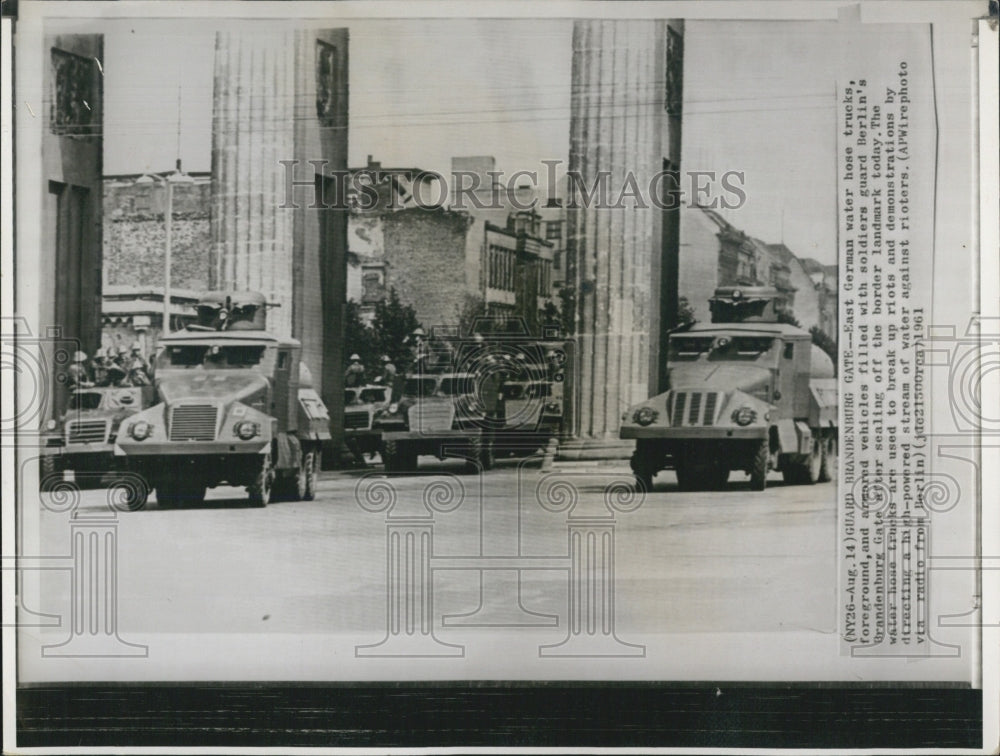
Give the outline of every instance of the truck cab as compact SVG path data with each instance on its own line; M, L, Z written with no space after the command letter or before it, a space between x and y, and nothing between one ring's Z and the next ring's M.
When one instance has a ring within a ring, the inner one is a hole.
M725 484L733 470L743 470L750 476L752 489L763 490L769 470L779 470L787 482L813 483L831 479L836 452L836 383L831 359L812 343L809 332L777 320L775 290L763 287L725 287L717 290L712 302L713 323L695 324L670 334L666 365L669 390L633 407L623 414L620 437L638 442L631 463L639 484L648 491L658 470L674 468L681 489L716 488Z
M300 342L276 337L265 330L265 302L260 294L242 292L229 294L214 292L204 296L198 305L199 323L163 337L155 362L154 386L159 403L129 418L116 439L115 452L131 470L142 476L156 492L160 507L201 502L207 488L223 484L246 486L252 506L265 506L273 493L295 499L312 499L322 442L329 439L329 417L324 404L312 388L308 370L300 361ZM140 492L127 504L135 510L146 504Z
M459 457L468 460L470 469L489 469L493 462L492 441L487 430L486 409L478 397L475 374L467 372L444 372L440 373L418 373L407 376L404 382L400 401L390 404L375 415L373 427L381 433L382 441L381 456L388 472L416 471L418 455L433 455L443 460L448 457Z

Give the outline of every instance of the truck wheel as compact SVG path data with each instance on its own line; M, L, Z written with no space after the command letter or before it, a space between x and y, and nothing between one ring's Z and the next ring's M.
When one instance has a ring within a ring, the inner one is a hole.
M696 477L690 467L680 458L675 461L675 472L679 490L684 491L690 491L697 490Z
M819 482L829 482L836 479L837 471L837 446L836 439L831 436L824 440L824 445L822 462L819 477Z
M490 470L494 467L495 461L494 448L492 439L487 439L482 444L482 448L479 457L483 470Z
M254 481L247 489L249 502L250 506L259 508L266 507L270 500L274 479L274 471L271 462L270 455L265 455L260 468Z
M656 472L647 454L641 451L638 444L630 460L630 466L635 476L637 488L644 492L650 492L652 489L652 483Z
M40 472L39 483L40 491L45 492L50 491L55 483L61 482L62 478L61 470L54 455L45 454L40 459Z
M144 509L148 501L149 488L143 480L134 485L124 482L113 484L114 492L109 494L109 499L116 509L123 508L128 511L138 511Z
M800 481L802 484L813 485L819 481L821 472L823 460L823 441L820 439L814 439L812 449L801 469L801 476Z
M769 457L769 448L768 441L765 440L758 443L757 447L754 452L750 467L750 484L751 490L758 491L765 491L767 478Z
M303 501L312 501L315 497L315 485L316 469L318 466L318 453L310 451L303 456L301 475L302 481L301 483L299 499Z
M394 473L398 471L399 453L396 441L384 441L380 453L386 473Z
M469 443L466 452L468 460L466 464L466 470L470 473L477 473L480 469L480 464L483 446L481 437L474 436L469 439Z
M164 483L155 487L158 508L163 509L170 509L179 507L182 503L182 500L177 489L172 485Z

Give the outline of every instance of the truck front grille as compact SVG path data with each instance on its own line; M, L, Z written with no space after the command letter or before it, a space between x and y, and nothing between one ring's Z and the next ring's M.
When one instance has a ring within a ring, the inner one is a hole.
M719 392L690 392L678 391L673 394L670 414L672 426L677 427L685 426L712 425L716 422L716 416L719 403Z
M353 411L345 413L344 425L345 429L367 429L371 427L370 414L366 411Z
M215 439L218 409L215 405L184 405L173 408L171 413L170 434L170 441L211 441Z
M410 431L429 432L451 430L454 420L454 406L449 402L421 402L411 407L408 412Z
M67 443L102 443L106 441L107 427L107 422L104 420L82 420L68 422L67 433Z

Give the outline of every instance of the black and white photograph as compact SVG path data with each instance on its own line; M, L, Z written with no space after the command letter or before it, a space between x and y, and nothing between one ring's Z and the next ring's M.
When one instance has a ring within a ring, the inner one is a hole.
M918 748L993 753L998 745L1000 374L996 3L868 2L393 3L57 2L21 0L3 7L2 371L4 752L152 747L403 748Z

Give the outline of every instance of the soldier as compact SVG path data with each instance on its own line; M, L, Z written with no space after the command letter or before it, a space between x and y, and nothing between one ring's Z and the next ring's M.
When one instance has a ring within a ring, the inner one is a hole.
M396 381L397 373L397 368L388 355L384 354L381 356L382 368L382 372L379 381L391 391L392 391Z
M107 385L107 369L106 354L104 350L98 349L91 363L91 375L95 386L102 387Z
M131 385L128 381L128 372L120 365L118 361L111 361L107 368L106 385L112 387L125 387Z
M87 354L79 350L74 353L72 364L68 368L69 379L68 386L71 391L77 388L94 386L86 364L88 359Z
M411 368L413 372L420 373L425 371L429 360L430 354L426 341L426 335L422 327L417 327L410 336L411 362Z
M359 387L365 384L365 370L363 365L360 360L360 356L355 353L350 356L350 364L345 372L344 383L345 387Z

